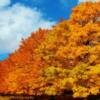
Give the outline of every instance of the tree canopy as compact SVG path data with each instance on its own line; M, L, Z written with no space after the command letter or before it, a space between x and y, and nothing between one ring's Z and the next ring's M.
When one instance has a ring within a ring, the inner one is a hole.
M33 32L31 36L24 40L24 38L22 41L19 49L14 52L5 60L1 62L0 63L0 93L22 94L37 95L41 95L45 94L50 95L56 95L63 94L65 90L66 91L72 91L73 93L73 97L86 97L90 95L95 95L100 94L100 2L93 3L91 2L85 2L87 3L82 3L74 8L69 20L64 20L60 22L54 26L49 30L39 29L38 31L34 32Z

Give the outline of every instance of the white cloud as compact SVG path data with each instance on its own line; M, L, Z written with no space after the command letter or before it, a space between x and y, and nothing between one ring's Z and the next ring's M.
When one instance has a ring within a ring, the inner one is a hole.
M96 2L100 1L100 0L79 0L79 2L88 2L86 1Z
M10 4L11 3L10 0L0 0L0 8L3 7L4 7Z
M43 18L43 14L35 8L33 9L26 7L21 4L18 4L18 3L14 5L13 6L8 8L9 9L0 9L0 53L9 52L11 52L15 50L19 46L21 39L26 37L30 35L29 33L31 33L31 32L36 30L41 27L42 28L50 28L53 24L54 26L55 22L51 22L46 20ZM0 2L1 4L1 0Z

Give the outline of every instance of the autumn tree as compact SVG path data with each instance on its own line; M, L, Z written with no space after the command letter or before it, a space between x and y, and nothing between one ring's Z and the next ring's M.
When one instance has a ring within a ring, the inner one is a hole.
M94 3L90 2L86 2L81 4L74 8L69 20L65 20L60 22L56 25L50 30L44 30L40 29L34 33L28 38L22 41L20 48L13 53L5 60L1 62L0 63L0 84L1 82L0 92L7 93L23 94L36 95L41 95L45 94L50 95L59 95L64 93L64 91L72 91L73 95L73 97L86 97L90 95L95 95L100 94L100 6L100 2Z

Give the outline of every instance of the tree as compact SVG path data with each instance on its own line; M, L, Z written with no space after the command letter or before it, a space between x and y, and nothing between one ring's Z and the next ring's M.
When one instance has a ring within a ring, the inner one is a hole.
M100 93L100 21L96 19L100 18L100 2L94 3L90 2L86 2L79 5L73 9L73 12L69 20L64 20L59 23L52 28L54 29L48 30L44 30L40 29L34 33L28 38L22 41L20 48L13 53L5 60L1 62L0 63L0 84L1 82L0 92L9 93L22 94L37 95L41 95L45 94L50 95L56 95L63 94L65 90L66 91L72 91L73 93L73 97L86 97L92 94L96 95Z

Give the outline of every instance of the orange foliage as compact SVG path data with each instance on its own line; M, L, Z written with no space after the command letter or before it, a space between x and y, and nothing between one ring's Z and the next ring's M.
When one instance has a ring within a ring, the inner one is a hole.
M1 62L0 63L0 92L7 93L23 94L36 95L40 95L44 94L51 95L58 95L64 93L64 91L72 91L74 97L86 97L91 94L95 95L100 93L100 10L99 5L100 7L100 2L96 3L92 3L86 2L88 3L83 3L73 9L73 12L69 20L65 20L59 23L52 28L54 29L48 30L44 30L40 29L36 32L31 35L28 39L22 40L22 45L21 43L20 48L13 53L5 60Z

